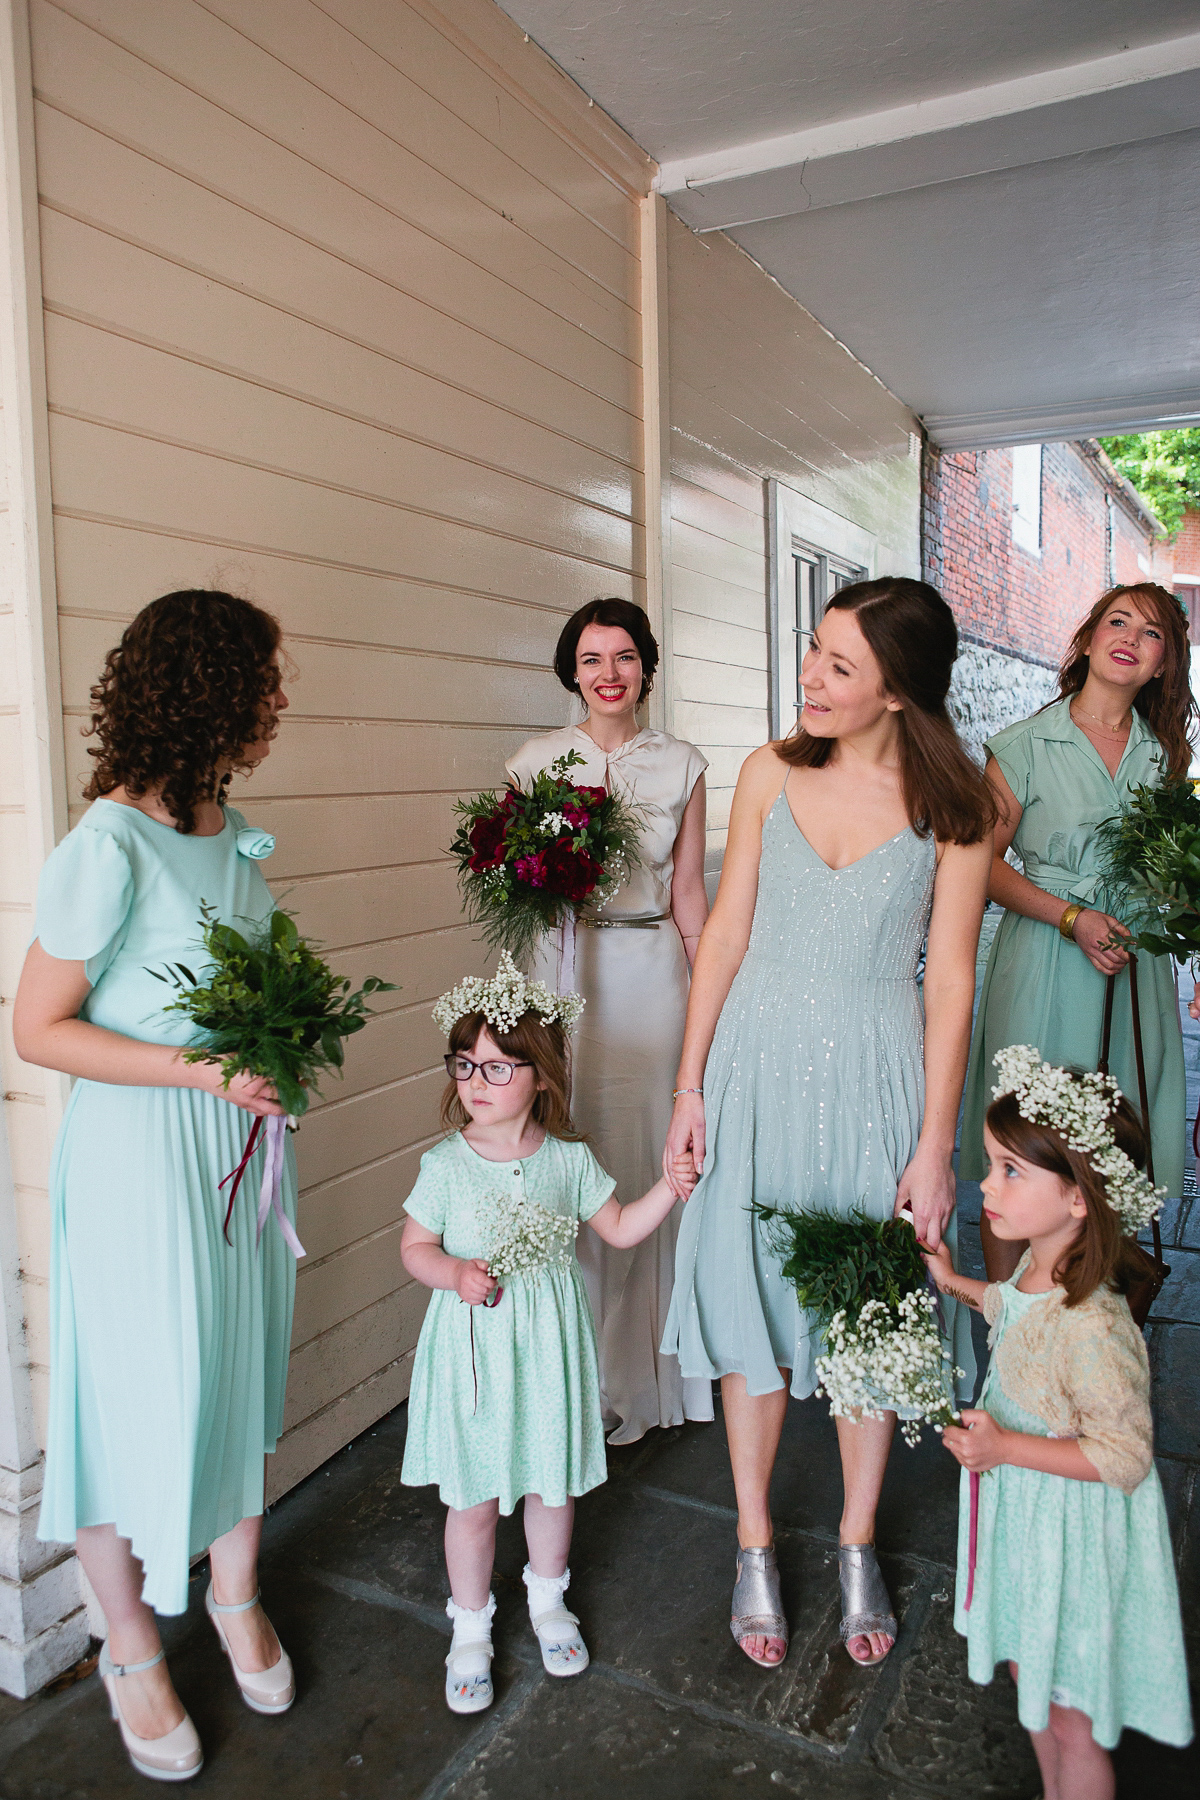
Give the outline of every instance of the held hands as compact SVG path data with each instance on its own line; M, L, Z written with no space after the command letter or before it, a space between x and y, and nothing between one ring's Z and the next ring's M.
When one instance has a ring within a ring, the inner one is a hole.
M487 1302L497 1285L496 1277L492 1276L485 1259L459 1259L455 1273L454 1286L460 1297L469 1307Z
M1130 934L1120 920L1094 909L1084 909L1076 918L1071 932L1074 940L1097 970L1105 976L1118 973L1128 963L1128 952L1120 946L1119 940L1129 941Z
M267 1078L241 1073L235 1075L226 1088L221 1063L204 1061L190 1066L191 1085L239 1107L256 1116L284 1116L285 1110L278 1100L275 1088Z
M705 1149L705 1118L702 1095L682 1092L675 1099L673 1117L667 1136L662 1162L664 1177L677 1197L686 1199L703 1169Z
M942 1434L944 1444L962 1466L973 1473L986 1471L1008 1461L1008 1440L1012 1434L1000 1427L986 1411L965 1408L962 1413L963 1427L946 1426Z
M944 1291L957 1277L948 1247L943 1240L934 1251L928 1250L922 1245L923 1257L931 1277L939 1291Z

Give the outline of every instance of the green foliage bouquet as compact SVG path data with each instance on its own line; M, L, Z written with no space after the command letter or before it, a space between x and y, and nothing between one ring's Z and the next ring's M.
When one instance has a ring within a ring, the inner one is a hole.
M958 1421L951 1380L963 1372L952 1367L944 1342L938 1301L930 1285L911 1220L904 1216L875 1221L859 1210L848 1217L813 1211L793 1211L755 1205L754 1212L767 1224L769 1241L803 1308L814 1313L825 1338L825 1351L815 1362L820 1392L829 1398L834 1416L879 1418L890 1409L900 1414L902 1435L911 1446L919 1441L923 1421L938 1429Z
M354 992L349 979L337 976L298 932L292 916L279 908L244 933L220 921L214 908L202 902L201 941L212 967L204 982L182 961L148 973L176 989L178 997L163 1009L186 1016L203 1035L203 1041L184 1052L186 1062L218 1061L227 1087L239 1073L269 1079L287 1113L294 1120L306 1111L321 1075L331 1070L340 1074L344 1060L343 1040L361 1030L372 1015L366 1003L370 995L392 990L393 984L371 976ZM279 1197L284 1120L255 1118L239 1168L225 1179L233 1183L225 1221L226 1234L241 1178L265 1131L268 1153L258 1231L273 1207L290 1244L296 1236L283 1214Z
M1138 948L1152 955L1170 954L1182 963L1200 955L1200 801L1189 779L1180 778L1134 789L1129 806L1098 828L1107 881L1128 898L1121 912Z
M559 925L572 922L585 905L600 906L613 897L639 860L637 815L625 798L601 788L576 785L569 777L570 768L584 765L584 758L573 749L535 776L528 791L509 786L500 797L491 789L455 804L461 820L449 852L457 861L460 888L470 920L482 926L486 941L509 952L519 962L527 960L538 940Z

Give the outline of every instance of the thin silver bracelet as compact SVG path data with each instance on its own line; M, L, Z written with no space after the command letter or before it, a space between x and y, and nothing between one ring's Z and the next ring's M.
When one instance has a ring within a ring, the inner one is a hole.
M703 1089L699 1087L687 1087L673 1090L672 1099L678 1098L682 1094L690 1094L703 1095Z

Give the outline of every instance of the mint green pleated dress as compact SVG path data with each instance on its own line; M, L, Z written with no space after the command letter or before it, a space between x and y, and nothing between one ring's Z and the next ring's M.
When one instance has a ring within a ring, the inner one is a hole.
M263 1458L281 1434L295 1282L295 1261L271 1219L256 1250L254 1220L264 1152L255 1152L225 1241L221 1228L227 1204L218 1184L239 1162L252 1115L226 1101L191 1089L119 1086L76 1080L57 1141L51 1170L50 1403L40 1538L69 1544L80 1527L112 1523L145 1565L144 1599L162 1614L186 1610L189 1559L263 1505ZM128 1037L175 1046L194 1041L188 1020L161 1010L173 994L149 972L182 960L203 980L208 961L200 944L201 902L209 902L226 923L263 919L274 905L259 866L275 844L230 808L217 836L182 835L131 807L100 799L47 859L38 890L36 936L50 956L84 963L92 985L79 1017ZM285 1155L284 1206L295 1219L295 1166L290 1144Z
M1136 786L1159 784L1164 756L1152 729L1135 710L1129 740L1115 779L1069 714L1069 701L1062 700L999 733L986 744L1023 811L1013 843L1029 881L1059 898L1122 917L1122 894L1109 891L1103 879L1096 827L1120 811ZM980 1181L986 1172L982 1132L995 1081L994 1052L1013 1043L1035 1045L1051 1063L1094 1070L1100 1053L1105 981L1076 944L1065 941L1055 926L1006 911L994 939L981 992L967 1077L959 1173ZM1174 1196L1181 1195L1186 1145L1186 1105L1183 1048L1171 957L1138 957L1139 992L1156 1182ZM1138 1092L1128 974L1117 979L1109 1070L1137 1109Z
M1012 1661L1018 1665L1018 1715L1027 1731L1045 1730L1051 1704L1082 1711L1091 1721L1094 1741L1111 1750L1127 1726L1175 1747L1191 1742L1192 1724L1177 1584L1160 1478L1154 1466L1130 1495L1102 1481L1080 1481L1004 1464L980 1476L976 1565L970 1610L966 1609L969 1563L970 1477L961 1475L955 1629L967 1639L969 1675L976 1683L989 1684L998 1663ZM1047 1425L1000 1385L993 1356L978 1404L1006 1429L1046 1437ZM1048 1303L1049 1295L1021 1293L1013 1279L1000 1286L1004 1310L992 1334L992 1348L1031 1308Z
M495 1307L467 1306L454 1290L433 1290L422 1327L414 1363L402 1480L410 1486L437 1484L442 1502L459 1511L496 1498L505 1516L530 1492L555 1508L606 1480L606 1460L594 1327L581 1271L573 1253L566 1267L504 1278L503 1293ZM508 1163L485 1160L457 1132L422 1155L419 1177L405 1205L409 1216L441 1238L448 1255L469 1259L487 1256L489 1208L497 1196L511 1197L583 1223L595 1216L616 1188L586 1145L546 1137L534 1155Z

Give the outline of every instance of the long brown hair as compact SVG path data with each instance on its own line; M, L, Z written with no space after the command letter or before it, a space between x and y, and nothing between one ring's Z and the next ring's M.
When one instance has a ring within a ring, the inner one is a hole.
M1191 762L1191 739L1200 713L1191 692L1188 626L1179 600L1158 583L1146 582L1112 587L1101 596L1076 631L1063 658L1059 674L1059 698L1070 698L1081 692L1089 671L1088 653L1092 636L1105 613L1124 596L1161 626L1164 634L1164 659L1160 673L1144 683L1133 704L1150 725L1166 755L1170 776L1185 777Z
M1078 1188L1088 1209L1076 1236L1053 1271L1053 1280L1066 1290L1065 1306L1075 1307L1103 1285L1125 1294L1138 1271L1119 1219L1107 1201L1104 1183L1093 1167L1089 1157L1070 1148L1056 1128L1031 1122L1021 1115L1016 1096L1009 1092L993 1102L986 1113L986 1127L999 1144L1024 1160ZM1128 1100L1122 1095L1110 1115L1117 1146L1140 1168L1145 1164L1145 1139L1139 1120Z
M995 823L996 811L988 784L959 741L944 704L958 647L958 632L951 610L934 586L911 578L887 578L850 584L830 599L827 610L851 611L879 667L885 693L903 703L898 719L903 797L911 825L920 837L933 833L936 841L973 844L983 839ZM822 768L829 762L835 739L812 736L800 725L774 748L792 766Z
M532 1113L533 1122L543 1128L549 1136L572 1142L586 1142L586 1134L576 1129L570 1114L570 1068L568 1039L560 1022L544 1020L541 1014L531 1009L523 1013L510 1031L502 1031L488 1021L482 1012L469 1012L456 1021L447 1039L450 1052L469 1056L481 1031L485 1029L502 1054L533 1065L536 1078L545 1085L537 1092ZM441 1105L441 1122L446 1130L460 1130L471 1122L459 1095L457 1082L449 1080Z
M184 590L163 596L144 607L126 628L118 645L108 652L100 679L90 692L93 709L88 733L99 738L99 747L87 750L95 762L83 796L93 801L121 786L136 799L157 788L180 833L193 833L197 803L225 795L216 770L222 761L243 768L243 751L260 734L275 735L267 702L279 688L281 676L276 660L282 637L277 619L246 599L216 590Z

